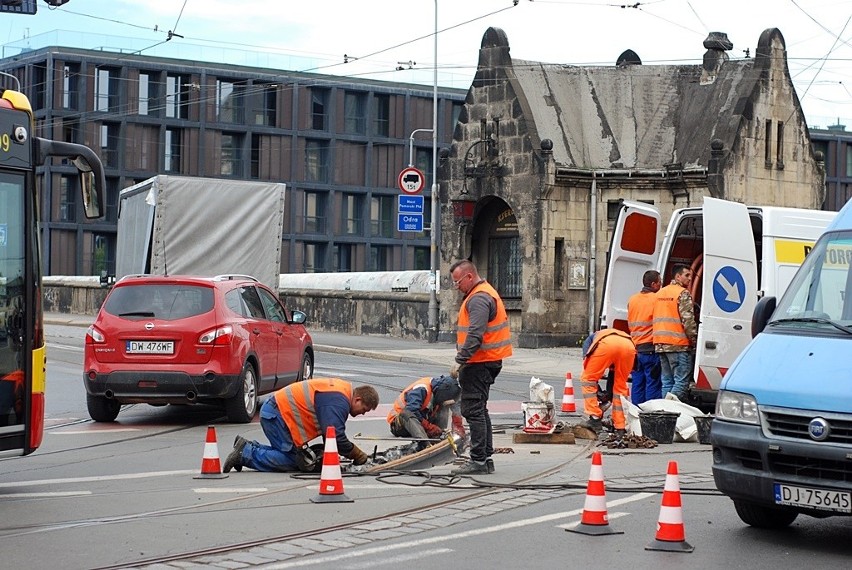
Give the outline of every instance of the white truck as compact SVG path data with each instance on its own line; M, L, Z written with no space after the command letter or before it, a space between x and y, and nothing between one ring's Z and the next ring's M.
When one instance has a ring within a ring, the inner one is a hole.
M706 197L702 206L674 210L661 243L658 238L661 216L658 209L645 203L624 200L615 225L609 253L601 312L601 325L627 331L627 300L642 288L642 273L651 268L661 272L664 285L671 281L673 267L678 264L690 266L693 272L692 293L699 325L693 383L690 387L691 400L698 405L714 403L723 375L751 340L750 323L755 304L763 295L780 297L816 240L835 217L836 212L768 206L752 206Z
M285 185L280 183L158 175L120 192L116 255L116 278L137 274L178 274L208 276L223 274L242 274L252 276L277 291L278 286L284 213Z

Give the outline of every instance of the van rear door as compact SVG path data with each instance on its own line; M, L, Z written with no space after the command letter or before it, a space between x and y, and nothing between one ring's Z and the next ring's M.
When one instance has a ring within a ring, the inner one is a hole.
M712 198L705 198L703 208L703 225L704 231L703 262L701 266L702 292L699 331L696 350L695 380L697 390L718 390L723 375L750 341L750 322L757 299L757 264L753 233L748 210L745 205Z
M642 277L645 271L656 267L659 250L658 237L661 216L658 209L651 205L639 202L623 200L616 221L609 253L601 312L601 326L615 328L628 332L627 323L627 300L642 288Z

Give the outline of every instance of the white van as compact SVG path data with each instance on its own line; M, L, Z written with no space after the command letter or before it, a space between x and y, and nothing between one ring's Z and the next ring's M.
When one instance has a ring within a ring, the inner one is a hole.
M642 273L651 268L661 272L664 285L671 281L673 267L679 263L691 267L694 275L691 293L700 310L696 310L699 326L691 399L697 404L714 402L723 376L751 339L750 324L755 304L765 295L778 297L782 294L814 243L835 216L836 212L779 207L753 206L706 197L703 205L675 210L666 229L662 244L658 239L661 217L658 209L649 204L624 200L617 219L610 248L601 313L601 325L627 331L627 300L642 288Z

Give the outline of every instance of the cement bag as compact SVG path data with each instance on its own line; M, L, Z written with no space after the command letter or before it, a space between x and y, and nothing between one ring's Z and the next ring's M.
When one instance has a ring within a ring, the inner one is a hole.
M675 441L688 442L698 442L698 431L694 419L695 416L702 416L706 415L700 410L680 401L677 397L669 392L664 399L659 399L649 400L639 405L640 410L645 412L660 411L678 412L680 415L677 420L675 431Z
M639 414L642 410L631 402L629 399L623 396L619 396L621 399L626 421L627 432L638 436L642 435L641 425L640 423Z

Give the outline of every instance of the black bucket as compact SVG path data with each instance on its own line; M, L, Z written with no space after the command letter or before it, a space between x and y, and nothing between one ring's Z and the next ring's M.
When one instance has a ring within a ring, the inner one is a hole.
M714 418L711 414L704 416L695 416L694 419L697 429L698 437L699 444L711 444L710 436L711 432L711 424Z
M639 417L641 429L643 435L654 440L659 444L672 444L676 428L676 423L680 413L665 411L654 411L652 412L640 412Z

